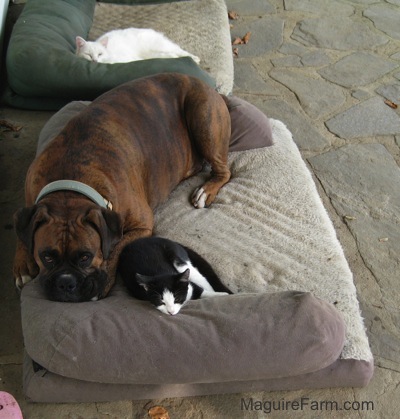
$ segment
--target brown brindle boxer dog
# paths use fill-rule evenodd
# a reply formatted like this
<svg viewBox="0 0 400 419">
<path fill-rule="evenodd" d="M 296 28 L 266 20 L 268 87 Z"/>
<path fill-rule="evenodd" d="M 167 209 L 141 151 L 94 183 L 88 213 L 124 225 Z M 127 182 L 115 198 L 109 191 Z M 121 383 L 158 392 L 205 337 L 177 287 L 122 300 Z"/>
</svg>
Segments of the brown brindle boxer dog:
<svg viewBox="0 0 400 419">
<path fill-rule="evenodd" d="M 205 159 L 212 167 L 211 178 L 192 195 L 192 203 L 196 208 L 207 207 L 212 203 L 219 190 L 230 178 L 227 159 L 230 136 L 230 117 L 224 98 L 203 82 L 190 76 L 169 73 L 144 78 L 124 84 L 102 95 L 69 122 L 33 162 L 28 171 L 26 181 L 26 208 L 21 209 L 14 215 L 18 239 L 14 267 L 14 274 L 18 288 L 37 275 L 50 300 L 75 302 L 94 300 L 105 297 L 114 283 L 120 250 L 130 241 L 153 234 L 153 209 L 166 199 L 179 182 L 200 170 Z M 109 204 L 106 209 L 102 199 Z"/>
</svg>

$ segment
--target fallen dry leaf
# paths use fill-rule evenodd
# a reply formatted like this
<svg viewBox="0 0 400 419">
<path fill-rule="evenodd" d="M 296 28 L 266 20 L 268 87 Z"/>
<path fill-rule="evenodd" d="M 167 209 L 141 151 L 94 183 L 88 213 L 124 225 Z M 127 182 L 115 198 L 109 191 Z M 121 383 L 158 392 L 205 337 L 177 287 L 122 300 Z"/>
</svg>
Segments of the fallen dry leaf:
<svg viewBox="0 0 400 419">
<path fill-rule="evenodd" d="M 237 45 L 244 44 L 244 42 L 242 38 L 240 38 L 238 37 L 234 39 L 232 43 L 232 45 Z"/>
<path fill-rule="evenodd" d="M 233 40 L 232 45 L 238 45 L 247 44 L 249 41 L 251 34 L 251 32 L 247 32 L 242 38 L 238 37 L 237 37 Z"/>
<path fill-rule="evenodd" d="M 239 55 L 239 53 L 238 48 L 234 48 L 233 51 L 233 53 L 234 57 L 238 57 Z"/>
<path fill-rule="evenodd" d="M 251 34 L 251 32 L 247 32 L 243 38 L 244 45 L 245 44 L 247 44 L 249 42 Z"/>
<path fill-rule="evenodd" d="M 10 131 L 17 132 L 21 130 L 23 128 L 19 126 L 16 126 L 12 124 L 5 120 L 0 120 L 0 128 L 5 128 L 5 130 Z"/>
<path fill-rule="evenodd" d="M 150 408 L 148 412 L 150 418 L 153 419 L 170 419 L 169 415 L 167 410 L 161 406 L 155 406 L 151 408 Z"/>
<path fill-rule="evenodd" d="M 234 11 L 228 11 L 228 18 L 231 20 L 237 20 L 239 17 L 238 13 Z"/>
<path fill-rule="evenodd" d="M 395 103 L 389 100 L 385 100 L 384 103 L 390 107 L 394 109 L 397 109 L 398 107 L 399 106 Z"/>
</svg>

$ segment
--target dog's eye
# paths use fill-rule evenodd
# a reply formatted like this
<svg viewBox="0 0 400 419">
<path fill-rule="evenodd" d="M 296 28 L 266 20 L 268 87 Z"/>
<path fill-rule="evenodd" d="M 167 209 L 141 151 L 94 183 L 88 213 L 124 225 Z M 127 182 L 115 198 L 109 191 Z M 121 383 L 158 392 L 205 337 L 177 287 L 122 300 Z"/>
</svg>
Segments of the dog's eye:
<svg viewBox="0 0 400 419">
<path fill-rule="evenodd" d="M 46 254 L 45 256 L 44 254 L 44 259 L 46 263 L 50 264 L 53 263 L 54 259 L 51 255 Z"/>
<path fill-rule="evenodd" d="M 83 253 L 79 255 L 79 265 L 83 267 L 85 267 L 90 264 L 93 258 L 92 254 L 88 253 Z"/>
<path fill-rule="evenodd" d="M 56 261 L 57 255 L 52 252 L 44 251 L 41 255 L 42 262 L 48 267 L 55 265 Z"/>
</svg>

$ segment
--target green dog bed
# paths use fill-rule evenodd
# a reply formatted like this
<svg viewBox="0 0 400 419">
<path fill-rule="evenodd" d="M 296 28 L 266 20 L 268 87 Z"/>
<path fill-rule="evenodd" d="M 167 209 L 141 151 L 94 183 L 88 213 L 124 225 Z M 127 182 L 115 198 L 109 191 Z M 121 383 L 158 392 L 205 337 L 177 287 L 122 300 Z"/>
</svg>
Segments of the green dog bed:
<svg viewBox="0 0 400 419">
<path fill-rule="evenodd" d="M 106 91 L 129 80 L 163 72 L 178 72 L 198 77 L 212 86 L 218 87 L 221 93 L 229 93 L 232 86 L 233 66 L 228 75 L 228 82 L 217 82 L 224 65 L 230 68 L 232 62 L 228 19 L 224 0 L 200 0 L 151 5 L 116 5 L 105 3 L 99 3 L 94 0 L 29 0 L 14 27 L 7 50 L 6 63 L 8 85 L 3 96 L 3 103 L 12 106 L 27 109 L 57 110 L 72 100 L 92 100 Z M 117 64 L 97 64 L 75 56 L 75 39 L 77 34 L 88 40 L 90 30 L 95 37 L 114 28 L 121 27 L 152 27 L 165 33 L 176 42 L 191 43 L 182 47 L 201 57 L 202 65 L 207 68 L 207 72 L 201 68 L 189 57 L 169 59 L 154 59 Z M 208 24 L 216 28 L 211 31 L 204 27 L 205 21 L 198 17 L 213 16 Z M 173 39 L 172 27 L 176 29 L 179 39 Z M 215 37 L 216 41 L 209 41 L 203 36 Z M 183 25 L 182 18 L 188 23 Z M 220 61 L 216 60 L 214 55 L 218 56 Z"/>
</svg>

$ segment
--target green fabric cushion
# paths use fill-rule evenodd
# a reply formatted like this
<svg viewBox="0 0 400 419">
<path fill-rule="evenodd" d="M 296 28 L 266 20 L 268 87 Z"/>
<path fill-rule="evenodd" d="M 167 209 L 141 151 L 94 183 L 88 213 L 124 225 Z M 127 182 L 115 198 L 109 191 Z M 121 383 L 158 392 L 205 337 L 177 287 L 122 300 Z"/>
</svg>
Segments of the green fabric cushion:
<svg viewBox="0 0 400 419">
<path fill-rule="evenodd" d="M 58 109 L 71 100 L 90 100 L 118 85 L 133 79 L 163 72 L 176 72 L 188 74 L 202 79 L 214 87 L 215 83 L 209 75 L 200 69 L 194 61 L 187 57 L 172 59 L 156 59 L 117 64 L 99 64 L 75 57 L 75 37 L 78 35 L 86 38 L 91 26 L 96 0 L 29 0 L 14 27 L 8 48 L 6 60 L 9 87 L 2 99 L 9 105 L 30 109 Z"/>
</svg>

